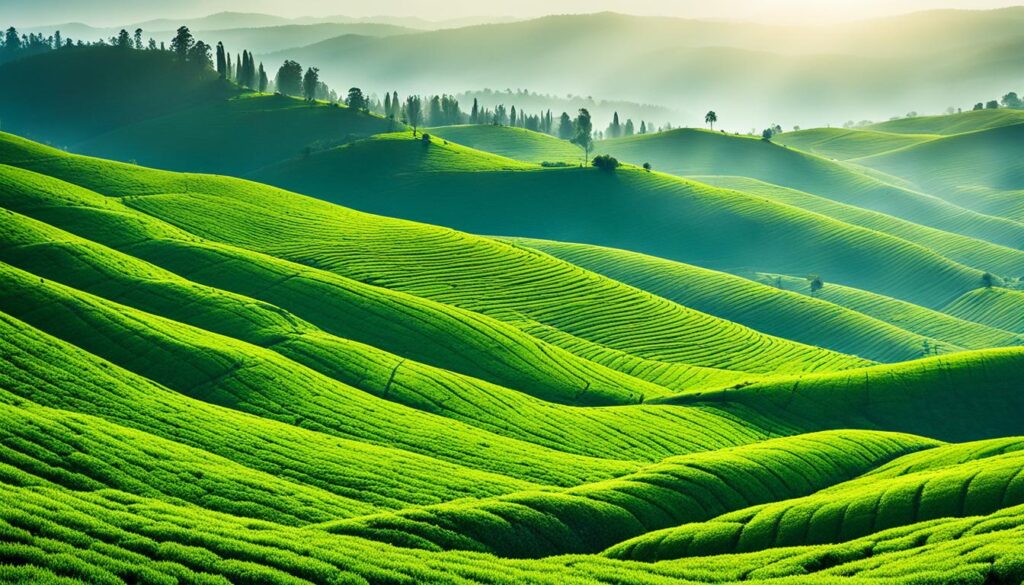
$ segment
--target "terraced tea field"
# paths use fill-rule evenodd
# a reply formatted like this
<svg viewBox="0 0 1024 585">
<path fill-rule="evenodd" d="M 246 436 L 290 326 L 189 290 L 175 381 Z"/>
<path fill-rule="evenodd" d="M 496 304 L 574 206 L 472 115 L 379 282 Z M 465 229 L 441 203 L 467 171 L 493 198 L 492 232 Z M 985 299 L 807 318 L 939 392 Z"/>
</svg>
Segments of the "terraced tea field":
<svg viewBox="0 0 1024 585">
<path fill-rule="evenodd" d="M 922 175 L 932 148 L 974 150 L 1018 131 L 985 112 L 965 114 L 960 122 L 845 131 L 811 130 L 779 136 L 779 143 L 686 129 L 601 143 L 633 164 L 655 159 L 654 173 L 629 164 L 613 171 L 540 165 L 580 156 L 574 145 L 528 131 L 494 126 L 429 128 L 430 141 L 394 130 L 382 117 L 278 96 L 246 94 L 129 125 L 94 139 L 90 146 L 122 159 L 148 131 L 176 137 L 146 152 L 168 161 L 177 142 L 220 136 L 180 158 L 179 167 L 258 177 L 263 184 L 225 176 L 175 172 L 81 156 L 0 132 L 0 583 L 404 584 L 455 583 L 608 585 L 689 583 L 1018 584 L 1024 581 L 1023 294 L 1022 225 L 1008 206 L 1020 169 L 1007 157 L 970 184 L 992 196 L 975 208 L 954 200 L 969 172 Z M 293 124 L 304 137 L 225 164 L 210 153 L 240 148 L 281 124 Z M 287 155 L 309 137 L 341 128 L 353 134 L 299 157 Z M 248 131 L 227 137 L 222 128 L 240 124 Z"/>
</svg>

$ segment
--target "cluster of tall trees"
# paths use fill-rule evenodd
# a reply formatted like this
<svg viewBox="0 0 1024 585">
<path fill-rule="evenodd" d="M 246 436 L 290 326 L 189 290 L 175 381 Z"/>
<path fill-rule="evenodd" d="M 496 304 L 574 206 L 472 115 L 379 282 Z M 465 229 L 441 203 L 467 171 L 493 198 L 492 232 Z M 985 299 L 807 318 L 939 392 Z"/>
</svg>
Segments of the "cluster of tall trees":
<svg viewBox="0 0 1024 585">
<path fill-rule="evenodd" d="M 230 80 L 241 86 L 256 90 L 260 92 L 266 92 L 270 87 L 270 81 L 267 75 L 262 62 L 257 65 L 253 56 L 245 49 L 241 55 L 237 55 L 233 65 L 230 53 L 226 51 L 222 42 L 218 42 L 216 49 L 216 69 L 221 78 Z"/>
<path fill-rule="evenodd" d="M 158 46 L 154 38 L 149 38 L 147 43 L 143 43 L 143 31 L 140 27 L 131 34 L 123 29 L 115 36 L 105 39 L 99 39 L 95 41 L 74 40 L 63 36 L 59 30 L 55 31 L 53 35 L 45 36 L 41 33 L 19 34 L 15 27 L 8 27 L 0 38 L 0 62 L 5 62 L 54 50 L 88 46 L 113 46 L 126 49 L 145 50 L 165 50 L 163 43 Z"/>
</svg>

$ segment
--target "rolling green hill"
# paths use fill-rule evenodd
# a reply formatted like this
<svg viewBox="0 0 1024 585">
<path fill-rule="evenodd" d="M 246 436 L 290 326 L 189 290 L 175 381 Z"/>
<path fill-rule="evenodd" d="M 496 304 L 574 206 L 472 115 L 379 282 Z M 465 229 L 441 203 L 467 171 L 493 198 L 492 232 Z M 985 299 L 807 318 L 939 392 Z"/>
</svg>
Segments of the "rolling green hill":
<svg viewBox="0 0 1024 585">
<path fill-rule="evenodd" d="M 44 140 L 58 147 L 71 147 L 84 140 L 120 127 L 148 119 L 218 102 L 241 93 L 239 88 L 218 78 L 214 71 L 198 71 L 176 62 L 171 52 L 122 50 L 112 47 L 74 47 L 0 65 L 0 116 L 3 122 L 3 129 Z"/>
<path fill-rule="evenodd" d="M 951 135 L 1022 123 L 1024 119 L 1024 111 L 1008 109 L 988 109 L 983 110 L 964 112 L 959 114 L 938 116 L 924 116 L 900 119 L 873 125 L 867 128 L 874 131 L 904 134 L 928 134 Z"/>
<path fill-rule="evenodd" d="M 987 515 L 1006 507 L 1021 505 L 1024 495 L 1024 483 L 1017 481 L 1024 457 L 1020 439 L 1001 439 L 975 444 L 945 446 L 924 452 L 917 469 L 888 472 L 894 467 L 906 465 L 913 455 L 902 458 L 859 479 L 838 484 L 809 496 L 778 503 L 752 507 L 723 515 L 708 522 L 689 524 L 662 531 L 652 532 L 612 548 L 606 553 L 614 558 L 654 561 L 681 557 L 759 551 L 771 548 L 844 542 L 894 527 L 941 519 Z M 953 464 L 928 464 L 927 459 L 943 459 L 945 451 L 954 451 L 959 460 Z M 963 457 L 965 448 L 977 450 Z"/>
<path fill-rule="evenodd" d="M 977 289 L 962 296 L 943 309 L 947 313 L 969 320 L 1018 333 L 1024 333 L 1024 291 L 995 287 Z"/>
<path fill-rule="evenodd" d="M 471 148 L 518 160 L 537 163 L 548 162 L 565 162 L 575 164 L 582 163 L 582 150 L 567 141 L 545 134 L 520 128 L 492 125 L 463 125 L 431 128 L 426 130 L 433 135 Z"/>
<path fill-rule="evenodd" d="M 774 142 L 802 150 L 817 155 L 836 160 L 847 160 L 880 154 L 893 150 L 922 143 L 937 138 L 937 135 L 904 134 L 858 129 L 816 128 L 791 132 L 785 132 L 772 138 Z"/>
<path fill-rule="evenodd" d="M 827 198 L 745 177 L 708 176 L 695 178 L 709 184 L 739 191 L 788 205 L 794 206 L 854 225 L 885 233 L 918 244 L 952 260 L 978 269 L 1002 275 L 1012 276 L 1024 272 L 1024 251 L 1006 246 L 997 245 L 986 241 L 928 227 L 889 215 L 837 202 Z"/>
<path fill-rule="evenodd" d="M 164 171 L 70 154 L 0 133 L 0 499 L 0 581 L 44 583 L 567 583 L 714 582 L 781 577 L 811 585 L 843 575 L 924 582 L 952 574 L 969 581 L 1010 582 L 1023 574 L 1018 545 L 1024 524 L 1018 480 L 1020 438 L 975 445 L 943 444 L 1012 436 L 1019 430 L 1021 349 L 991 349 L 887 365 L 803 342 L 798 321 L 832 317 L 835 331 L 815 330 L 812 336 L 903 360 L 923 337 L 832 304 L 668 260 L 586 246 L 494 238 L 369 214 L 241 179 Z M 704 254 L 753 226 L 786 234 L 789 251 L 822 248 L 815 261 L 844 265 L 843 247 L 899 262 L 900 274 L 859 278 L 940 303 L 972 289 L 979 272 L 891 236 L 741 193 L 642 170 L 549 169 L 452 144 L 385 134 L 290 162 L 320 165 L 315 180 L 357 168 L 366 181 L 349 188 L 393 185 L 376 197 L 420 193 L 423 206 L 452 205 L 514 192 L 523 221 L 556 186 L 612 218 L 646 198 L 698 226 L 712 217 L 736 222 L 730 232 L 704 244 Z M 865 520 L 830 540 L 749 538 L 754 554 L 680 558 L 652 565 L 599 555 L 623 542 L 698 523 L 715 527 L 707 543 L 738 522 L 760 527 L 789 510 L 811 513 L 829 500 L 863 507 Z M 680 251 L 710 235 L 667 230 Z M 768 309 L 746 299 L 775 303 L 790 326 L 768 322 Z M 909 512 L 901 497 L 920 485 L 922 506 Z M 994 330 L 980 326 L 964 339 L 981 346 Z M 727 252 L 735 261 L 756 248 L 753 239 Z M 885 492 L 894 505 L 877 507 L 865 494 Z"/>
<path fill-rule="evenodd" d="M 923 225 L 1019 249 L 1024 245 L 1024 224 L 1002 218 L 982 214 L 954 205 L 932 196 L 887 183 L 851 167 L 763 140 L 702 130 L 682 129 L 650 135 L 637 136 L 601 142 L 596 145 L 597 152 L 607 152 L 623 160 L 635 163 L 650 162 L 656 169 L 682 176 L 705 175 L 744 176 L 787 187 L 905 219 Z"/>
<path fill-rule="evenodd" d="M 981 349 L 992 347 L 1022 345 L 1024 339 L 1011 331 L 979 323 L 955 316 L 955 311 L 944 312 L 930 309 L 881 295 L 824 281 L 822 289 L 812 294 L 815 298 L 839 305 L 920 335 L 970 349 Z M 754 279 L 778 289 L 797 292 L 811 297 L 810 283 L 807 279 L 764 273 L 752 275 Z M 965 294 L 964 307 L 970 305 L 965 301 L 978 293 L 973 291 Z M 928 349 L 929 353 L 942 350 L 930 342 Z"/>
<path fill-rule="evenodd" d="M 515 239 L 517 244 L 540 250 L 577 265 L 687 306 L 782 337 L 880 361 L 899 361 L 921 357 L 924 344 L 942 352 L 962 349 L 952 342 L 923 336 L 818 298 L 809 299 L 769 285 L 756 283 L 741 277 L 631 252 L 585 245 L 535 240 Z M 1004 332 L 1000 335 L 980 336 L 976 339 L 957 338 L 976 349 L 1004 345 L 1016 345 L 1024 340 Z"/>
<path fill-rule="evenodd" d="M 256 175 L 257 179 L 367 211 L 446 225 L 476 233 L 578 242 L 626 249 L 717 269 L 736 270 L 775 265 L 770 271 L 791 274 L 826 274 L 833 280 L 931 306 L 941 305 L 980 284 L 981 271 L 963 266 L 916 244 L 874 230 L 854 226 L 788 205 L 771 203 L 761 197 L 629 167 L 610 173 L 590 168 L 543 169 L 439 141 L 427 145 L 407 134 L 394 134 L 358 142 L 274 167 Z"/>
<path fill-rule="evenodd" d="M 1019 123 L 946 137 L 930 142 L 860 159 L 858 163 L 911 180 L 922 188 L 956 204 L 985 213 L 1024 222 L 1024 165 L 1019 148 L 1024 139 L 1024 115 Z"/>
<path fill-rule="evenodd" d="M 97 156 L 174 170 L 183 170 L 243 176 L 266 166 L 382 132 L 388 132 L 400 125 L 375 115 L 325 103 L 311 103 L 287 96 L 250 93 L 239 97 L 148 120 L 120 128 L 77 144 L 75 150 Z"/>
</svg>

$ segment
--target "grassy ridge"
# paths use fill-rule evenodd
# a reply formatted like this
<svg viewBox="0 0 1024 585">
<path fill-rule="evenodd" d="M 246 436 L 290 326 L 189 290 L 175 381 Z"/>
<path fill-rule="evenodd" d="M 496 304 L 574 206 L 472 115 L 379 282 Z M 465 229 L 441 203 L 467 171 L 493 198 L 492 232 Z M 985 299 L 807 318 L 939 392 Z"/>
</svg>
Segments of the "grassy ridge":
<svg viewBox="0 0 1024 585">
<path fill-rule="evenodd" d="M 938 351 L 958 351 L 957 345 L 924 337 L 819 299 L 810 299 L 736 276 L 632 252 L 594 246 L 537 240 L 515 239 L 517 244 L 540 250 L 585 268 L 687 306 L 782 337 L 879 361 L 898 361 L 922 357 L 922 346 L 926 341 Z"/>
<path fill-rule="evenodd" d="M 1024 397 L 1018 392 L 1020 368 L 1024 362 L 1024 348 L 1010 348 L 953 354 L 900 364 L 876 366 L 848 373 L 844 372 L 770 381 L 733 389 L 673 397 L 669 401 L 675 404 L 714 403 L 729 409 L 735 407 L 750 408 L 769 416 L 789 417 L 820 428 L 846 428 L 893 429 L 953 441 L 975 440 L 1017 435 L 1016 415 L 1024 405 Z M 953 408 L 959 415 L 948 418 L 942 413 Z M 985 420 L 985 425 L 975 424 L 976 420 Z M 828 418 L 822 418 L 823 411 L 830 413 Z"/>
<path fill-rule="evenodd" d="M 775 440 L 729 450 L 670 459 L 627 476 L 554 493 L 526 493 L 475 502 L 447 504 L 416 510 L 351 519 L 322 526 L 330 532 L 353 535 L 403 546 L 439 550 L 461 549 L 491 552 L 503 557 L 538 557 L 569 553 L 594 553 L 622 540 L 688 519 L 708 518 L 758 502 L 793 498 L 851 478 L 897 456 L 935 444 L 905 435 L 846 432 L 817 434 Z"/>
<path fill-rule="evenodd" d="M 661 583 L 734 581 L 790 577 L 789 582 L 800 584 L 855 578 L 870 582 L 880 579 L 902 584 L 947 581 L 1012 583 L 1024 577 L 1024 563 L 1015 544 L 1024 533 L 1024 507 L 1011 508 L 989 516 L 941 520 L 899 528 L 841 545 L 778 549 L 757 553 L 665 562 L 654 565 L 575 555 L 541 560 L 506 560 L 483 554 L 463 552 L 434 553 L 386 546 L 381 543 L 261 522 L 246 521 L 118 492 L 78 493 L 42 488 L 33 489 L 0 484 L 6 506 L 0 509 L 0 521 L 8 543 L 3 549 L 6 566 L 1 569 L 4 579 L 40 583 L 120 583 L 125 580 L 173 583 L 179 581 L 220 584 L 255 579 L 273 585 L 333 581 L 353 583 L 387 582 L 404 584 L 451 580 L 452 576 L 479 583 L 526 582 L 544 584 L 590 585 L 628 581 Z"/>
<path fill-rule="evenodd" d="M 520 128 L 491 125 L 462 125 L 430 128 L 425 130 L 433 135 L 475 149 L 518 160 L 537 163 L 548 162 L 563 162 L 575 164 L 582 164 L 583 151 L 567 141 L 549 135 Z"/>
<path fill-rule="evenodd" d="M 921 134 L 903 134 L 859 129 L 815 128 L 811 129 L 782 133 L 772 138 L 775 142 L 817 155 L 836 160 L 849 160 L 874 155 L 909 146 L 919 144 L 937 138 L 937 135 Z"/>
<path fill-rule="evenodd" d="M 856 160 L 861 164 L 909 179 L 924 189 L 956 204 L 985 213 L 1008 218 L 1017 221 L 1024 221 L 1024 205 L 1020 198 L 1024 191 L 1024 163 L 1019 154 L 1019 146 L 1024 140 L 1024 116 L 1021 123 L 946 137 L 930 142 Z"/>
<path fill-rule="evenodd" d="M 931 339 L 938 339 L 954 345 L 970 349 L 980 349 L 1020 345 L 1024 344 L 1024 338 L 1010 331 L 979 323 L 945 312 L 933 310 L 881 295 L 832 283 L 825 282 L 823 288 L 815 293 L 813 297 L 845 307 Z M 812 297 L 808 279 L 761 273 L 752 277 L 767 285 Z M 929 343 L 929 353 L 942 350 Z M 965 293 L 968 298 L 974 293 Z"/>
<path fill-rule="evenodd" d="M 173 223 L 194 234 L 331 271 L 370 284 L 411 293 L 481 313 L 524 327 L 540 324 L 555 327 L 578 338 L 648 359 L 747 372 L 806 371 L 861 365 L 864 361 L 770 337 L 660 299 L 546 256 L 490 240 L 423 225 L 369 216 L 318 201 L 249 183 L 208 176 L 164 174 L 128 166 L 110 168 L 113 187 L 99 185 L 110 194 L 126 195 L 125 204 Z M 96 179 L 88 172 L 97 161 L 78 157 L 62 157 L 17 163 L 90 186 Z M 188 181 L 187 189 L 172 189 L 157 195 L 151 185 L 174 181 Z M 659 327 L 639 331 L 632 325 L 639 314 Z M 153 184 L 142 179 L 156 173 Z"/>
<path fill-rule="evenodd" d="M 925 247 L 949 259 L 977 269 L 1003 275 L 1015 275 L 1024 271 L 1024 254 L 1021 250 L 994 244 L 986 241 L 928 227 L 877 212 L 836 202 L 826 198 L 748 178 L 738 177 L 699 177 L 703 182 L 764 197 L 770 200 L 797 207 L 854 225 L 888 234 Z"/>
<path fill-rule="evenodd" d="M 223 100 L 119 128 L 76 145 L 76 150 L 106 158 L 125 161 L 134 160 L 140 164 L 174 170 L 217 173 L 241 176 L 280 161 L 303 156 L 306 152 L 325 148 L 371 135 L 394 130 L 401 125 L 375 115 L 325 103 L 311 103 L 289 96 L 251 93 L 233 99 Z"/>
<path fill-rule="evenodd" d="M 905 118 L 876 124 L 867 128 L 875 131 L 906 134 L 929 134 L 950 135 L 971 132 L 1015 124 L 1024 122 L 1024 110 L 996 109 L 965 112 L 956 115 L 922 116 L 910 118 Z"/>
<path fill-rule="evenodd" d="M 968 447 L 980 450 L 963 458 L 965 446 L 957 445 L 929 450 L 916 458 L 917 470 L 903 470 L 903 457 L 886 466 L 888 470 L 836 485 L 809 496 L 750 508 L 723 515 L 712 520 L 649 533 L 611 548 L 605 553 L 614 558 L 649 561 L 763 550 L 770 548 L 837 543 L 851 540 L 889 529 L 932 520 L 985 515 L 1024 503 L 1024 481 L 1020 477 L 1024 446 L 1019 439 L 1000 439 Z M 921 460 L 943 459 L 948 448 L 961 461 L 951 465 L 922 465 Z"/>
<path fill-rule="evenodd" d="M 450 147 L 438 143 L 425 148 L 415 140 L 396 136 L 387 140 L 364 141 L 301 161 L 261 179 L 362 209 L 452 226 L 477 233 L 520 236 L 604 245 L 722 269 L 776 266 L 772 271 L 792 274 L 827 273 L 835 280 L 935 307 L 972 288 L 982 275 L 909 242 L 785 205 L 768 203 L 763 198 L 627 167 L 610 174 L 596 169 L 555 169 L 514 172 L 503 171 L 407 173 L 363 172 L 359 188 L 341 187 L 339 169 L 372 166 L 381 160 L 433 158 L 444 160 Z"/>
<path fill-rule="evenodd" d="M 701 130 L 684 129 L 655 134 L 605 141 L 598 144 L 597 149 L 634 163 L 649 161 L 657 169 L 684 176 L 705 175 L 746 176 L 902 218 L 923 225 L 1019 249 L 1024 241 L 1024 225 L 1003 218 L 980 214 L 919 192 L 889 184 L 849 166 L 759 139 Z"/>
<path fill-rule="evenodd" d="M 133 258 L 24 219 L 19 223 L 6 223 L 8 238 L 0 243 L 0 259 L 26 268 L 33 267 L 36 273 L 128 305 L 267 348 L 320 373 L 384 399 L 462 421 L 488 431 L 572 453 L 604 457 L 645 460 L 715 446 L 697 427 L 729 428 L 737 443 L 752 440 L 758 431 L 740 432 L 736 425 L 709 412 L 658 407 L 641 409 L 597 410 L 562 408 L 523 394 L 538 391 L 528 387 L 521 393 L 418 362 L 324 332 L 278 307 L 221 290 L 200 286 Z M 601 396 L 582 395 L 577 400 L 602 400 Z M 222 262 L 216 270 L 231 276 Z M 660 435 L 673 428 L 668 440 Z"/>
<path fill-rule="evenodd" d="M 1018 333 L 1024 335 L 1024 291 L 994 287 L 986 289 L 978 289 L 965 294 L 943 309 L 946 312 L 961 318 Z"/>
</svg>

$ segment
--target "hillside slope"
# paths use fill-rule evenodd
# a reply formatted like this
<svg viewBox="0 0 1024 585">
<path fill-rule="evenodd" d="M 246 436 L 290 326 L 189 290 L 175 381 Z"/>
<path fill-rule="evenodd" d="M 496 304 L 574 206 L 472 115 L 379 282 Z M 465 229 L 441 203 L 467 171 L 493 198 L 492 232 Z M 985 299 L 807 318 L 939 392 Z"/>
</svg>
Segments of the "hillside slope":
<svg viewBox="0 0 1024 585">
<path fill-rule="evenodd" d="M 1021 575 L 1017 544 L 1024 524 L 1014 484 L 1001 481 L 1015 467 L 1018 439 L 976 448 L 943 445 L 941 439 L 974 440 L 1013 434 L 1019 427 L 1021 350 L 989 350 L 884 366 L 750 329 L 526 247 L 444 228 L 370 215 L 259 184 L 220 176 L 174 173 L 64 153 L 8 135 L 0 135 L 0 515 L 1 581 L 43 583 L 415 583 L 432 582 L 573 584 L 743 580 L 780 577 L 812 585 L 842 574 L 924 581 L 949 573 L 974 581 L 1009 581 Z M 821 548 L 761 546 L 756 556 L 695 557 L 654 565 L 607 558 L 595 554 L 652 531 L 758 509 L 809 510 L 829 493 L 846 499 L 874 490 L 901 493 L 924 475 L 936 474 L 925 499 L 940 512 L 962 492 L 969 471 L 987 471 L 954 519 L 904 513 L 865 534 L 880 546 L 868 556 L 863 539 Z M 616 178 L 577 169 L 551 171 L 453 146 L 442 154 L 470 169 L 499 165 L 507 169 L 456 173 Z M 735 278 L 693 273 L 712 287 Z M 405 141 L 428 154 L 441 145 Z M 1009 496 L 993 499 L 1001 484 Z"/>
<path fill-rule="evenodd" d="M 942 304 L 978 285 L 982 272 L 963 266 L 911 242 L 752 195 L 629 167 L 610 173 L 590 168 L 543 169 L 435 140 L 429 145 L 397 133 L 359 142 L 266 170 L 256 175 L 259 180 L 372 212 L 446 225 L 476 233 L 578 242 L 625 249 L 722 270 L 755 269 L 760 266 L 778 267 L 769 271 L 798 275 L 826 274 L 830 279 L 931 306 Z"/>
<path fill-rule="evenodd" d="M 1018 249 L 1024 246 L 1024 224 L 998 217 L 989 216 L 954 205 L 936 197 L 887 183 L 842 164 L 759 139 L 703 130 L 682 129 L 650 135 L 638 136 L 600 142 L 596 147 L 598 152 L 607 152 L 623 160 L 635 163 L 650 162 L 656 169 L 682 176 L 703 175 L 744 176 L 787 187 L 894 216 L 927 226 L 984 240 Z"/>
</svg>

